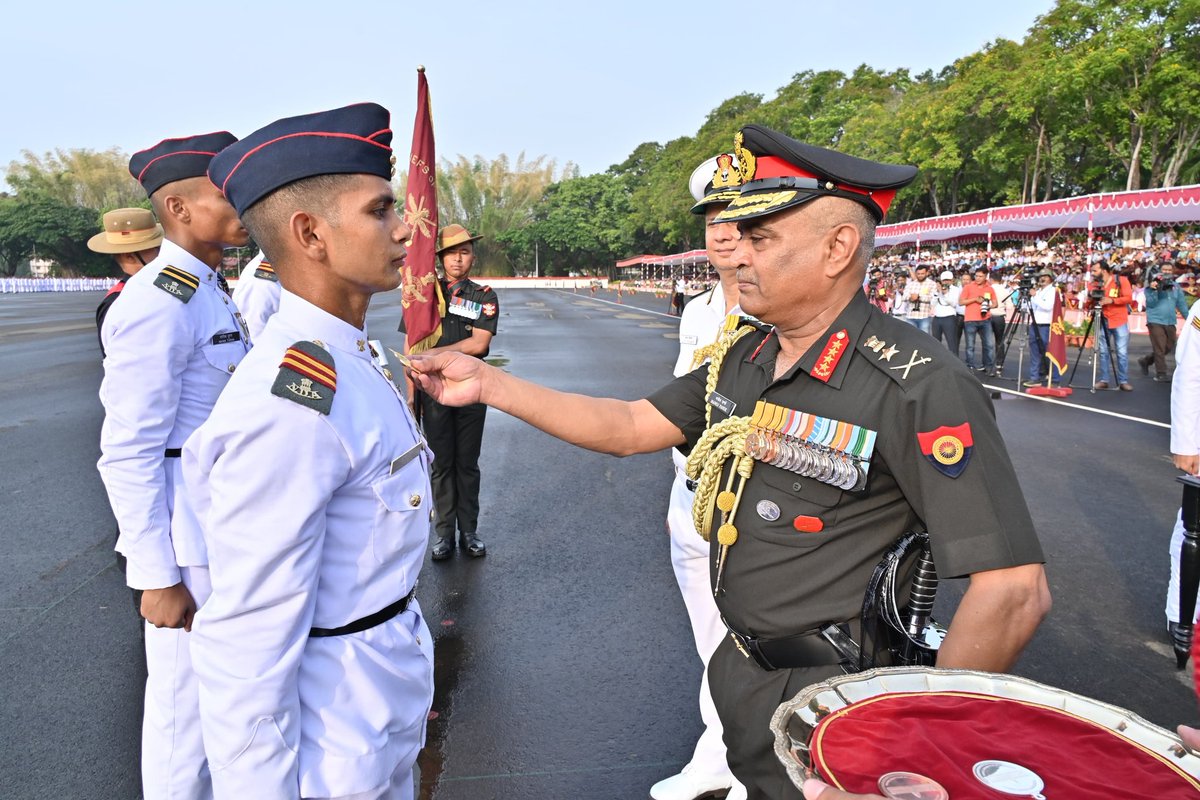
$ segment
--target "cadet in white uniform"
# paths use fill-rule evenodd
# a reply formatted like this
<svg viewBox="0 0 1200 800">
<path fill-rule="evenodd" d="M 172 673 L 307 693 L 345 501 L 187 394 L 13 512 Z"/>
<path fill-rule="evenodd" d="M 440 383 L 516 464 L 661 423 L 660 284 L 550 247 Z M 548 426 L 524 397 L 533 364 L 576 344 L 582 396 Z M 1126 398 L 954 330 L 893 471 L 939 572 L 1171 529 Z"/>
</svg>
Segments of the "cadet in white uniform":
<svg viewBox="0 0 1200 800">
<path fill-rule="evenodd" d="M 238 210 L 254 236 L 274 258 L 283 289 L 280 305 L 206 422 L 185 445 L 184 472 L 211 557 L 212 594 L 196 618 L 192 647 L 199 682 L 202 725 L 217 798 L 412 798 L 413 771 L 432 701 L 432 638 L 413 595 L 431 528 L 429 452 L 400 392 L 373 359 L 364 325 L 370 295 L 398 287 L 408 229 L 395 211 L 388 111 L 374 103 L 276 121 L 214 159 L 209 175 Z"/>
<path fill-rule="evenodd" d="M 1194 475 L 1200 474 L 1200 303 L 1195 303 L 1191 308 L 1176 347 L 1176 366 L 1171 389 L 1171 414 L 1170 447 L 1175 466 L 1186 473 Z M 1168 632 L 1173 633 L 1172 628 L 1179 623 L 1180 555 L 1184 534 L 1181 512 L 1177 517 L 1169 547 L 1171 566 L 1165 609 Z M 1197 603 L 1197 616 L 1200 617 L 1200 603 Z"/>
<path fill-rule="evenodd" d="M 157 257 L 126 282 L 121 301 L 111 306 L 101 330 L 105 373 L 99 394 L 106 413 L 101 433 L 99 469 L 120 531 L 116 549 L 127 558 L 126 583 L 143 591 L 140 611 L 147 620 L 145 641 L 148 672 L 142 738 L 143 795 L 146 799 L 211 797 L 197 714 L 196 687 L 188 656 L 187 634 L 195 609 L 207 596 L 206 554 L 182 483 L 179 456 L 184 441 L 204 421 L 249 346 L 245 329 L 215 270 L 225 246 L 244 245 L 248 238 L 235 213 L 204 174 L 214 153 L 236 140 L 230 133 L 218 133 L 164 141 L 131 157 L 130 170 L 147 191 L 166 233 Z"/>
<path fill-rule="evenodd" d="M 728 788 L 731 800 L 747 797 L 745 788 L 735 780 L 726 763 L 726 750 L 722 738 L 723 730 L 709 690 L 707 671 L 709 658 L 727 632 L 713 598 L 709 568 L 710 545 L 696 531 L 692 516 L 694 494 L 684 469 L 687 458 L 677 449 L 671 450 L 675 473 L 670 497 L 667 524 L 671 540 L 672 566 L 683 597 L 704 669 L 698 698 L 705 729 L 696 744 L 692 759 L 679 773 L 656 783 L 649 792 L 653 800 L 689 800 Z M 691 211 L 704 215 L 708 262 L 718 271 L 719 285 L 691 300 L 683 309 L 679 328 L 680 350 L 674 373 L 677 378 L 708 360 L 705 350 L 717 340 L 727 315 L 739 313 L 736 269 L 731 257 L 738 240 L 736 224 L 712 224 L 712 220 L 738 193 L 741 179 L 734 156 L 726 154 L 704 161 L 693 173 L 690 188 L 697 202 Z"/>
<path fill-rule="evenodd" d="M 246 264 L 241 273 L 233 293 L 233 299 L 246 322 L 252 339 L 256 339 L 263 329 L 269 319 L 279 309 L 281 289 L 273 267 L 260 250 L 256 257 Z"/>
</svg>

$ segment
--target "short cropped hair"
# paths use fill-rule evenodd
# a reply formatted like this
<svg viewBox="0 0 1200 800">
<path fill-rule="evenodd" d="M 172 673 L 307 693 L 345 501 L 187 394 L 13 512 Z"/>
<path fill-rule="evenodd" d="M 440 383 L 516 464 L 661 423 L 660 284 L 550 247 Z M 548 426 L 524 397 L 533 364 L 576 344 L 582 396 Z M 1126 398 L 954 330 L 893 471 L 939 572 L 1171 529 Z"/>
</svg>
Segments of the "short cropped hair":
<svg viewBox="0 0 1200 800">
<path fill-rule="evenodd" d="M 335 200 L 346 184 L 354 179 L 355 175 L 327 174 L 302 179 L 285 185 L 265 196 L 243 212 L 241 219 L 250 235 L 263 251 L 268 260 L 277 260 L 283 255 L 287 224 L 293 213 L 301 210 L 321 216 L 333 224 L 338 224 L 338 207 Z"/>
</svg>

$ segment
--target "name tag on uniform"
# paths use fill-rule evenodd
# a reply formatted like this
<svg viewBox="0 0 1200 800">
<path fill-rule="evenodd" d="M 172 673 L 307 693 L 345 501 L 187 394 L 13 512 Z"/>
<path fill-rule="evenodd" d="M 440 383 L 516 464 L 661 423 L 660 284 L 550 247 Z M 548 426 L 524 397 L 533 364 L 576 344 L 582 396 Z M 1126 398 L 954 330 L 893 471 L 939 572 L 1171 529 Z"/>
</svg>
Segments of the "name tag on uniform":
<svg viewBox="0 0 1200 800">
<path fill-rule="evenodd" d="M 690 334 L 680 334 L 679 339 L 680 343 L 686 345 L 696 345 L 698 342 L 698 336 Z"/>
<path fill-rule="evenodd" d="M 732 416 L 736 407 L 736 403 L 713 390 L 707 401 L 715 408 L 719 410 L 728 416 Z"/>
<path fill-rule="evenodd" d="M 452 298 L 448 307 L 449 313 L 469 319 L 476 320 L 482 315 L 482 304 L 464 299 L 460 297 Z"/>
<path fill-rule="evenodd" d="M 212 336 L 212 344 L 216 345 L 239 341 L 241 340 L 241 334 L 235 331 L 233 332 L 220 333 Z"/>
</svg>

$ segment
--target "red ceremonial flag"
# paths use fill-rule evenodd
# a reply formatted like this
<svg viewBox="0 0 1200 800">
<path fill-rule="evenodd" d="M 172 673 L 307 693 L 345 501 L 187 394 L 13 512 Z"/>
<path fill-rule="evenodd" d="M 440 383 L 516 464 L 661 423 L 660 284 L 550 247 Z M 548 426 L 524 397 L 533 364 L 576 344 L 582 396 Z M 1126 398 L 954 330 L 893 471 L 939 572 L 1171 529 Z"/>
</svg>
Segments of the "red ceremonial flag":
<svg viewBox="0 0 1200 800">
<path fill-rule="evenodd" d="M 1054 305 L 1050 327 L 1050 335 L 1046 353 L 1052 367 L 1051 377 L 1054 377 L 1054 371 L 1059 375 L 1065 374 L 1067 365 L 1067 357 L 1062 296 L 1060 291 L 1056 290 Z"/>
<path fill-rule="evenodd" d="M 406 337 L 406 351 L 414 354 L 432 348 L 440 338 L 445 307 L 436 272 L 436 245 L 438 230 L 438 213 L 436 188 L 434 135 L 427 80 L 422 67 L 418 67 L 417 104 L 403 213 L 405 222 L 411 229 L 411 238 L 407 244 L 407 255 L 402 272 L 402 312 Z"/>
</svg>

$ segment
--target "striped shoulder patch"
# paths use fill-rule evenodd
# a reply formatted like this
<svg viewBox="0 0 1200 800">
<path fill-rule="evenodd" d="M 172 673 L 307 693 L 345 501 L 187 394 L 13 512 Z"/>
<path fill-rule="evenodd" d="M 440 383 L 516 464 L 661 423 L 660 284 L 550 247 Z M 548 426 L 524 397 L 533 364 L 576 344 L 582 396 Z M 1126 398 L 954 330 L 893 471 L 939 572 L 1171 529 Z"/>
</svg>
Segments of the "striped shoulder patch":
<svg viewBox="0 0 1200 800">
<path fill-rule="evenodd" d="M 186 304 L 193 296 L 199 285 L 199 279 L 186 271 L 173 266 L 168 265 L 161 270 L 154 280 L 154 285 L 175 297 Z"/>
<path fill-rule="evenodd" d="M 264 260 L 256 269 L 253 277 L 274 282 L 278 282 L 277 276 L 271 264 Z"/>
<path fill-rule="evenodd" d="M 311 341 L 299 341 L 288 348 L 281 362 L 279 372 L 271 389 L 271 393 L 328 415 L 331 411 L 336 385 L 336 373 L 333 357 L 328 351 Z"/>
<path fill-rule="evenodd" d="M 1200 331 L 1200 316 L 1193 316 L 1191 322 L 1192 327 Z"/>
</svg>

